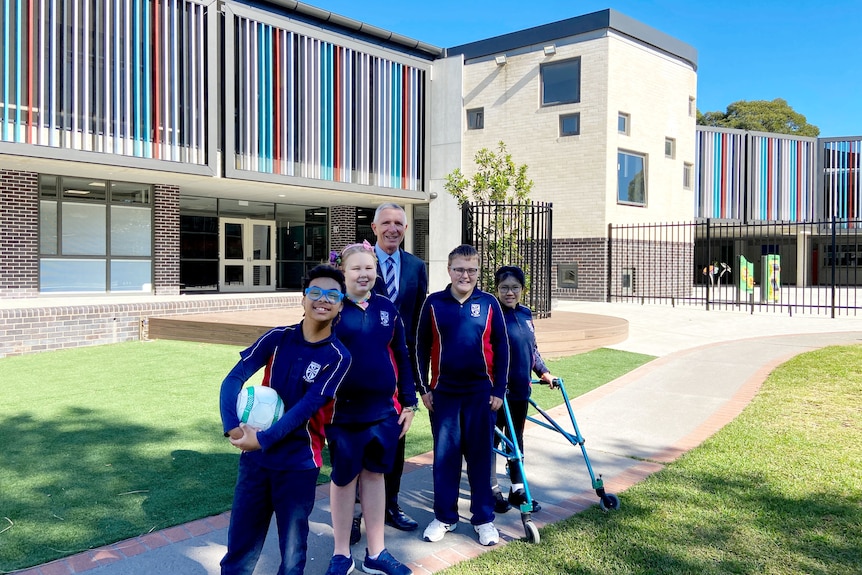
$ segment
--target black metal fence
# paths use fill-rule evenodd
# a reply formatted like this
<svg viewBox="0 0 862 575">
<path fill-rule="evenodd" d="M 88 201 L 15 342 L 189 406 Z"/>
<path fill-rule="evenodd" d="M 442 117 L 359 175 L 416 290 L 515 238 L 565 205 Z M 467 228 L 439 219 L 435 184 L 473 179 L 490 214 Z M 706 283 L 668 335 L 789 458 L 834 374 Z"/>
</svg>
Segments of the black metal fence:
<svg viewBox="0 0 862 575">
<path fill-rule="evenodd" d="M 795 223 L 744 223 L 710 220 L 686 223 L 609 226 L 607 300 L 697 305 L 702 305 L 709 309 L 726 309 L 831 315 L 856 315 L 862 304 L 862 219 L 834 219 L 826 221 Z"/>
<path fill-rule="evenodd" d="M 502 265 L 517 265 L 524 270 L 527 280 L 527 285 L 521 302 L 531 309 L 536 318 L 551 317 L 551 265 L 552 233 L 552 204 L 540 202 L 510 203 L 491 202 L 487 203 L 466 203 L 462 205 L 462 242 L 475 246 L 480 255 L 480 272 L 479 288 L 493 292 L 493 274 Z"/>
</svg>

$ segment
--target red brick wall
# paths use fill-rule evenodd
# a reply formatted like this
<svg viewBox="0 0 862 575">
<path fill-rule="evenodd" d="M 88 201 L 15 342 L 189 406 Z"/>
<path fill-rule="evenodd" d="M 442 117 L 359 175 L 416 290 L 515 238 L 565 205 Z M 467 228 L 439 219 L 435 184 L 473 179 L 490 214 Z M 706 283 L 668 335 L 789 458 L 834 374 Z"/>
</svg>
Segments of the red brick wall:
<svg viewBox="0 0 862 575">
<path fill-rule="evenodd" d="M 153 316 L 269 309 L 281 309 L 300 306 L 301 296 L 295 293 L 247 297 L 239 296 L 227 298 L 216 296 L 180 296 L 176 299 L 157 300 L 151 297 L 149 301 L 137 303 L 110 303 L 110 297 L 94 298 L 91 305 L 48 306 L 38 308 L 26 307 L 14 309 L 0 309 L 0 358 L 10 356 L 53 350 L 114 343 L 137 340 L 146 335 L 147 318 Z"/>
<path fill-rule="evenodd" d="M 180 291 L 180 223 L 179 200 L 179 186 L 155 185 L 154 190 L 154 272 L 154 294 L 159 295 L 177 295 Z"/>
<path fill-rule="evenodd" d="M 39 237 L 38 233 L 39 219 L 38 174 L 27 172 L 0 169 L 0 298 L 29 298 L 38 296 Z"/>
<path fill-rule="evenodd" d="M 335 250 L 340 252 L 344 247 L 355 242 L 356 234 L 356 223 L 357 215 L 355 206 L 333 206 L 330 210 L 330 249 Z"/>
<path fill-rule="evenodd" d="M 607 238 L 565 238 L 553 240 L 551 284 L 552 298 L 588 301 L 605 301 L 607 292 Z M 578 266 L 578 288 L 559 288 L 557 284 L 557 264 L 569 264 L 575 262 Z"/>
</svg>

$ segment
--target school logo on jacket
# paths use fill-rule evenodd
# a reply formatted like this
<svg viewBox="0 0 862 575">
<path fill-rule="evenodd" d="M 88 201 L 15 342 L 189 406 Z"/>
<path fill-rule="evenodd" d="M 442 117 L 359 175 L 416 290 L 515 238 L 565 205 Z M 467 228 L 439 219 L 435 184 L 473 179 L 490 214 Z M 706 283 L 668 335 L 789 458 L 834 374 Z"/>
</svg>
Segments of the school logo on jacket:
<svg viewBox="0 0 862 575">
<path fill-rule="evenodd" d="M 307 367 L 305 374 L 305 380 L 312 383 L 320 371 L 321 365 L 315 362 L 311 362 Z"/>
<path fill-rule="evenodd" d="M 471 304 L 470 313 L 471 311 L 471 317 L 480 317 L 480 314 L 481 308 L 480 304 Z"/>
<path fill-rule="evenodd" d="M 388 311 L 380 311 L 380 321 L 382 326 L 385 327 L 389 327 L 390 325 L 390 315 Z"/>
</svg>

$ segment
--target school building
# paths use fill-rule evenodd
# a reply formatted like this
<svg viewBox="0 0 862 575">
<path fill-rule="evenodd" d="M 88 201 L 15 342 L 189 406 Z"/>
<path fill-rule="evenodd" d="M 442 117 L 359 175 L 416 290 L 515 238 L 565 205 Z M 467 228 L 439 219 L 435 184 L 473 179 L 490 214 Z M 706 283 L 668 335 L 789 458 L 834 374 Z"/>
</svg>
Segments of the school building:
<svg viewBox="0 0 862 575">
<path fill-rule="evenodd" d="M 445 49 L 293 0 L 0 0 L 0 324 L 6 328 L 0 356 L 74 345 L 83 338 L 92 343 L 136 338 L 147 315 L 280 306 L 294 297 L 304 271 L 327 258 L 329 251 L 369 236 L 373 208 L 388 200 L 405 206 L 410 226 L 405 247 L 428 262 L 433 290 L 446 284 L 446 254 L 461 240 L 460 211 L 442 184 L 455 167 L 471 174 L 475 151 L 504 141 L 518 164 L 526 163 L 535 185 L 532 198 L 554 203 L 553 268 L 576 265 L 578 282 L 571 288 L 552 283 L 556 298 L 602 299 L 607 289 L 608 224 L 689 220 L 715 207 L 710 190 L 701 192 L 703 139 L 696 126 L 697 54 L 693 47 L 611 9 Z"/>
</svg>

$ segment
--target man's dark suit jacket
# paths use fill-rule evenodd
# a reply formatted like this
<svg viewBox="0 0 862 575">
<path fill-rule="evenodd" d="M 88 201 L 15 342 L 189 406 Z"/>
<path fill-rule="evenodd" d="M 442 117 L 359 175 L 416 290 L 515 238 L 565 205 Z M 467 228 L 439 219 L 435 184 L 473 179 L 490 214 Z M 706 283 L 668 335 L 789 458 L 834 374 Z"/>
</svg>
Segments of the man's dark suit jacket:
<svg viewBox="0 0 862 575">
<path fill-rule="evenodd" d="M 428 292 L 428 278 L 425 263 L 417 257 L 399 248 L 401 261 L 398 294 L 394 303 L 398 309 L 404 323 L 406 339 L 412 363 L 416 366 L 415 355 L 416 330 L 421 309 Z M 384 276 L 379 261 L 377 267 L 377 278 L 374 288 L 375 292 L 388 297 Z"/>
</svg>

